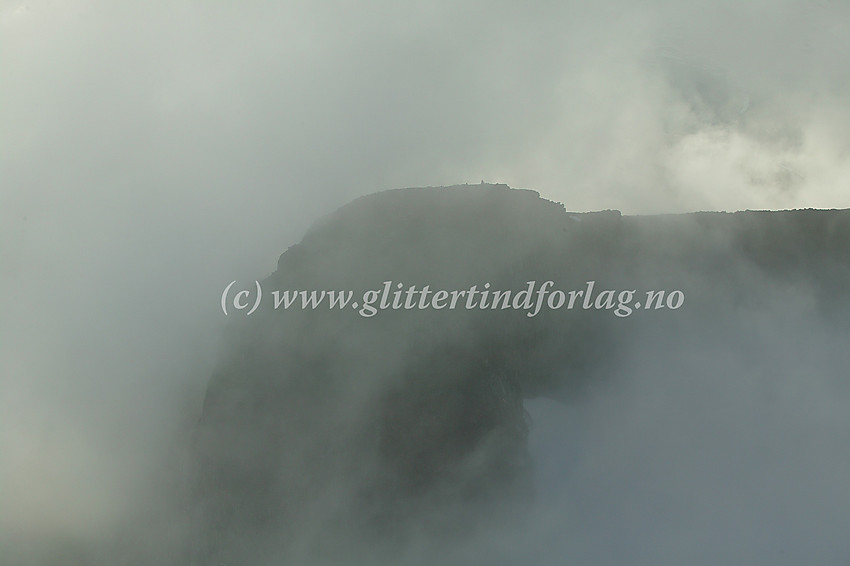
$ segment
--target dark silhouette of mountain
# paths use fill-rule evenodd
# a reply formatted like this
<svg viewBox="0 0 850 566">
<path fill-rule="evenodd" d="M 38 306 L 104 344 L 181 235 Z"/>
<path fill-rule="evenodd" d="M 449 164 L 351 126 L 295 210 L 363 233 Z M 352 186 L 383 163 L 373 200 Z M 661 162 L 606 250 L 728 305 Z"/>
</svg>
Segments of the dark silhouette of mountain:
<svg viewBox="0 0 850 566">
<path fill-rule="evenodd" d="M 650 333 L 698 341 L 703 332 L 734 332 L 736 321 L 754 308 L 784 325 L 782 296 L 809 296 L 814 310 L 839 331 L 847 332 L 850 267 L 850 210 L 757 211 L 630 217 L 615 211 L 576 213 L 531 191 L 487 184 L 386 191 L 360 198 L 317 222 L 300 241 L 280 256 L 277 271 L 261 282 L 265 295 L 258 312 L 232 322 L 217 371 L 210 381 L 193 448 L 196 466 L 192 487 L 199 528 L 192 559 L 200 564 L 243 563 L 289 549 L 305 560 L 345 560 L 353 548 L 390 550 L 418 536 L 446 540 L 465 537 L 484 521 L 515 520 L 532 497 L 527 439 L 529 425 L 522 399 L 543 395 L 567 401 L 580 399 L 586 387 L 626 371 L 620 356 L 636 335 Z M 387 308 L 367 317 L 359 311 L 365 291 L 406 291 L 411 285 L 432 290 L 522 290 L 535 281 L 531 297 L 549 279 L 557 290 L 584 290 L 572 309 L 543 307 L 534 317 L 527 308 L 480 308 L 480 297 L 473 308 L 418 308 Z M 351 290 L 359 306 L 340 309 L 273 308 L 272 290 Z M 666 291 L 647 309 L 647 291 Z M 595 294 L 589 308 L 584 307 L 590 280 Z M 620 292 L 635 291 L 628 302 Z"/>
</svg>

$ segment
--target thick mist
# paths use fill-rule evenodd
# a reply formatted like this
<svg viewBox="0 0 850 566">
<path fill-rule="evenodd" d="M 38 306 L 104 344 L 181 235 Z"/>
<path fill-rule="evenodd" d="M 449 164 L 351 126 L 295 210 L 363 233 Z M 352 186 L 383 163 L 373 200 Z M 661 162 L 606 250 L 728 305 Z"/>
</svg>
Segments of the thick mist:
<svg viewBox="0 0 850 566">
<path fill-rule="evenodd" d="M 841 563 L 850 551 L 843 535 L 848 519 L 848 494 L 841 479 L 850 462 L 846 445 L 850 428 L 847 416 L 847 329 L 826 324 L 795 291 L 785 293 L 770 309 L 788 308 L 786 316 L 752 309 L 741 312 L 734 327 L 680 328 L 677 334 L 640 336 L 622 361 L 622 372 L 606 386 L 596 388 L 585 400 L 563 407 L 541 399 L 528 404 L 536 423 L 531 438 L 541 491 L 553 497 L 540 507 L 539 529 L 529 537 L 530 554 L 540 564 L 557 564 L 562 557 L 582 563 L 648 564 L 669 563 L 708 564 L 745 562 L 749 564 L 791 564 L 810 559 L 822 563 Z"/>
<path fill-rule="evenodd" d="M 397 187 L 497 181 L 537 190 L 573 210 L 618 209 L 631 214 L 755 208 L 850 207 L 849 112 L 847 5 L 840 2 L 554 3 L 461 2 L 284 3 L 40 1 L 0 2 L 0 290 L 4 297 L 0 325 L 0 548 L 11 564 L 113 563 L 117 553 L 143 564 L 165 560 L 190 528 L 179 499 L 187 446 L 217 357 L 226 320 L 218 308 L 220 292 L 232 280 L 252 282 L 273 272 L 278 255 L 301 238 L 313 221 L 360 195 Z M 475 540 L 455 560 L 473 562 L 550 563 L 568 555 L 581 562 L 733 561 L 798 564 L 802 556 L 836 562 L 850 552 L 837 541 L 847 520 L 843 470 L 847 470 L 846 392 L 834 377 L 846 366 L 846 330 L 809 305 L 809 291 L 782 288 L 763 311 L 740 313 L 738 328 L 640 336 L 619 362 L 624 370 L 565 406 L 549 400 L 530 401 L 531 445 L 540 500 L 525 530 Z M 761 317 L 790 302 L 798 318 L 778 329 Z"/>
</svg>

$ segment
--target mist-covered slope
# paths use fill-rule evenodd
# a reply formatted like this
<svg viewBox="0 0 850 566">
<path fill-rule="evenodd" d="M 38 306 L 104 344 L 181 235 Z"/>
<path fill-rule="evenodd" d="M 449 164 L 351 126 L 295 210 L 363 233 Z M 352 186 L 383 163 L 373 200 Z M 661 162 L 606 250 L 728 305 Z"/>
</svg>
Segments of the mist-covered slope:
<svg viewBox="0 0 850 566">
<path fill-rule="evenodd" d="M 395 190 L 362 197 L 316 223 L 299 242 L 281 255 L 277 271 L 261 282 L 265 299 L 250 317 L 236 311 L 218 367 L 209 384 L 193 447 L 192 508 L 198 523 L 189 554 L 193 563 L 364 563 L 442 560 L 469 563 L 465 544 L 493 532 L 523 532 L 540 506 L 541 484 L 528 448 L 529 431 L 534 430 L 522 400 L 544 396 L 560 401 L 564 411 L 584 412 L 602 390 L 671 392 L 670 384 L 713 365 L 709 378 L 720 385 L 733 374 L 770 366 L 780 384 L 783 352 L 812 353 L 812 385 L 846 395 L 845 369 L 817 362 L 820 343 L 801 343 L 805 336 L 849 337 L 850 210 L 714 213 L 625 218 L 615 211 L 577 214 L 530 191 L 483 185 Z M 273 291 L 331 291 L 351 291 L 356 307 L 303 309 L 298 297 L 290 308 L 274 307 Z M 530 299 L 505 308 L 481 307 L 482 290 L 526 290 Z M 436 290 L 470 290 L 475 285 L 479 300 L 467 307 L 468 291 L 452 309 L 433 301 Z M 561 304 L 554 290 L 574 291 L 573 309 Z M 755 412 L 763 407 L 761 393 L 746 398 Z M 405 290 L 429 286 L 430 299 Z M 364 308 L 370 290 L 376 313 Z M 641 389 L 651 381 L 661 390 Z"/>
</svg>

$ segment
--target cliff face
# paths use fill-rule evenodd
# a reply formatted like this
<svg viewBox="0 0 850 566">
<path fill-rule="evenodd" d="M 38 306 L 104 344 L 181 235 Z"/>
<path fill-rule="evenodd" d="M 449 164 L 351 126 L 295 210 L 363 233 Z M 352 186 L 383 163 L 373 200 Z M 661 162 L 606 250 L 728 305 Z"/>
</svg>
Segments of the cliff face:
<svg viewBox="0 0 850 566">
<path fill-rule="evenodd" d="M 261 283 L 266 297 L 257 312 L 233 323 L 218 370 L 210 381 L 194 447 L 197 468 L 193 486 L 200 528 L 193 559 L 198 563 L 242 563 L 268 555 L 334 560 L 345 556 L 348 548 L 387 548 L 417 533 L 430 537 L 461 536 L 486 516 L 516 515 L 531 495 L 526 440 L 529 426 L 522 399 L 542 395 L 567 400 L 579 399 L 586 386 L 626 371 L 619 357 L 637 335 L 681 336 L 696 328 L 723 332 L 754 309 L 776 324 L 793 324 L 782 311 L 787 296 L 809 296 L 811 308 L 841 332 L 847 332 L 847 284 L 850 279 L 850 211 L 813 211 L 710 213 L 649 217 L 622 217 L 617 211 L 575 214 L 531 191 L 513 190 L 501 184 L 388 191 L 359 199 L 316 223 L 300 242 L 281 255 L 277 271 Z M 408 307 L 392 308 L 395 290 L 404 306 L 406 289 L 483 290 L 530 290 L 530 300 L 543 308 L 481 308 L 481 294 L 473 307 L 439 308 L 428 298 L 413 294 Z M 270 293 L 276 291 L 350 290 L 360 304 L 342 309 L 292 307 L 275 309 Z M 550 307 L 553 289 L 582 290 L 571 309 Z M 366 317 L 360 309 L 369 291 L 388 299 L 386 308 Z M 666 292 L 647 310 L 648 290 Z M 539 299 L 540 284 L 551 279 L 555 286 Z"/>
</svg>

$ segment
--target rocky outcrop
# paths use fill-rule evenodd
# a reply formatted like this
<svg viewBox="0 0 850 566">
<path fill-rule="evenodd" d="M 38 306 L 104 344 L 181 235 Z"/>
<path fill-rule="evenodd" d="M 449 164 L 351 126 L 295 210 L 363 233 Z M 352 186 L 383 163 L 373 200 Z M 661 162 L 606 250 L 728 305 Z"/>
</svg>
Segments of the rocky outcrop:
<svg viewBox="0 0 850 566">
<path fill-rule="evenodd" d="M 809 211 L 709 213 L 629 218 L 615 211 L 576 214 L 532 191 L 511 189 L 501 184 L 386 191 L 358 199 L 315 224 L 300 242 L 281 255 L 276 272 L 261 282 L 266 297 L 257 312 L 232 323 L 219 366 L 210 382 L 196 436 L 194 489 L 199 531 L 193 554 L 196 563 L 247 563 L 269 555 L 334 560 L 356 548 L 389 548 L 417 536 L 458 537 L 486 518 L 516 515 L 531 495 L 526 439 L 529 426 L 522 399 L 542 395 L 565 399 L 580 396 L 583 386 L 621 372 L 618 353 L 635 333 L 668 332 L 699 325 L 723 328 L 742 305 L 776 309 L 775 289 L 799 289 L 841 328 L 846 328 L 850 274 L 850 211 Z M 271 291 L 350 291 L 360 304 L 341 309 L 274 308 Z M 482 291 L 531 289 L 531 303 L 542 301 L 542 308 L 481 308 Z M 434 291 L 472 289 L 479 293 L 472 307 L 434 308 Z M 556 289 L 578 291 L 572 308 L 550 308 L 551 291 L 540 299 L 537 292 L 546 280 Z M 369 317 L 361 310 L 366 291 L 390 300 Z M 411 286 L 432 291 L 431 299 L 404 294 Z M 646 291 L 667 292 L 647 310 Z M 400 291 L 401 307 L 392 308 L 393 292 Z M 669 297 L 679 290 L 684 302 Z"/>
</svg>

